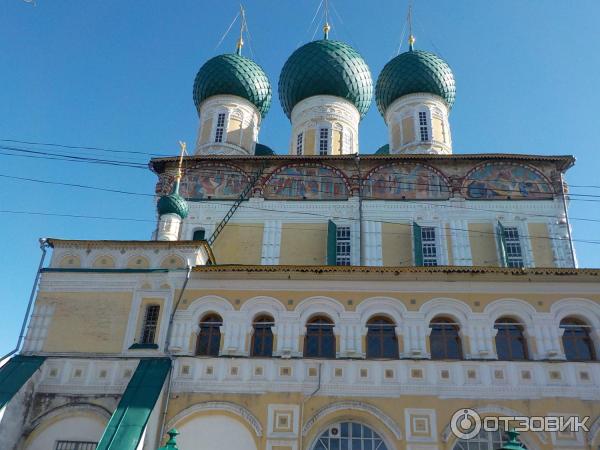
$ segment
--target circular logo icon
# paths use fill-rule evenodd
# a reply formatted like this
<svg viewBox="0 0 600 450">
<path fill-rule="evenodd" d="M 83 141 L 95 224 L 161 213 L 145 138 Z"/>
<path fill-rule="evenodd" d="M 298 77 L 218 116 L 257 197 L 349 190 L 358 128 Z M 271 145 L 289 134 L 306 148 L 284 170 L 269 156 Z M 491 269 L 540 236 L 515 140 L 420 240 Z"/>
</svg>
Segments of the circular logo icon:
<svg viewBox="0 0 600 450">
<path fill-rule="evenodd" d="M 453 414 L 451 421 L 451 428 L 454 435 L 458 438 L 467 440 L 476 436 L 481 429 L 482 424 L 481 419 L 478 413 L 471 409 L 460 409 Z"/>
</svg>

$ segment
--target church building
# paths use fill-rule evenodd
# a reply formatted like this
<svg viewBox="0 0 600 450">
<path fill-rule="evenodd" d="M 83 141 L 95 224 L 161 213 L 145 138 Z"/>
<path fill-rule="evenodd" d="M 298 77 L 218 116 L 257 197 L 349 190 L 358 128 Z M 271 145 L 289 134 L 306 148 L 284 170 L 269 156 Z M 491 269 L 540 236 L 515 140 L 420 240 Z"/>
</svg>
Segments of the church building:
<svg viewBox="0 0 600 450">
<path fill-rule="evenodd" d="M 166 443 L 168 430 L 177 429 L 177 449 L 189 450 L 497 450 L 505 441 L 504 431 L 481 430 L 468 440 L 452 431 L 461 411 L 473 411 L 479 418 L 541 416 L 581 419 L 589 430 L 527 431 L 519 437 L 528 450 L 598 450 L 600 439 L 600 269 L 578 268 L 567 214 L 568 192 L 565 177 L 576 160 L 570 155 L 463 153 L 452 147 L 451 111 L 459 97 L 450 65 L 434 53 L 417 48 L 411 35 L 409 49 L 390 60 L 375 78 L 362 55 L 345 42 L 329 39 L 329 24 L 324 25 L 324 37 L 297 48 L 282 66 L 277 94 L 290 123 L 288 147 L 275 151 L 258 139 L 273 98 L 274 86 L 258 63 L 243 55 L 241 39 L 234 53 L 218 55 L 202 64 L 193 83 L 193 98 L 199 117 L 197 139 L 188 152 L 149 161 L 156 178 L 156 230 L 138 241 L 41 239 L 42 257 L 23 345 L 0 369 L 0 450 L 155 450 Z M 387 127 L 387 136 L 367 148 L 359 148 L 360 121 L 374 101 Z"/>
</svg>

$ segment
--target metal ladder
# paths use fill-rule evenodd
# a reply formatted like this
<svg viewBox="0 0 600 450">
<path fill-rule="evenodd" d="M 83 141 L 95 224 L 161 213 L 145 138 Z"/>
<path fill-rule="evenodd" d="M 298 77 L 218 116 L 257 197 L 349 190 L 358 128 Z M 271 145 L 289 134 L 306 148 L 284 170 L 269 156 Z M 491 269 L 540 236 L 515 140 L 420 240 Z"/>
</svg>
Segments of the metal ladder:
<svg viewBox="0 0 600 450">
<path fill-rule="evenodd" d="M 233 204 L 227 213 L 222 220 L 217 226 L 212 234 L 207 241 L 207 242 L 211 247 L 223 229 L 234 214 L 242 202 L 242 201 L 246 200 L 248 195 L 255 185 L 258 180 L 262 175 L 267 164 L 263 162 L 261 166 L 257 172 L 253 175 L 248 184 Z"/>
</svg>

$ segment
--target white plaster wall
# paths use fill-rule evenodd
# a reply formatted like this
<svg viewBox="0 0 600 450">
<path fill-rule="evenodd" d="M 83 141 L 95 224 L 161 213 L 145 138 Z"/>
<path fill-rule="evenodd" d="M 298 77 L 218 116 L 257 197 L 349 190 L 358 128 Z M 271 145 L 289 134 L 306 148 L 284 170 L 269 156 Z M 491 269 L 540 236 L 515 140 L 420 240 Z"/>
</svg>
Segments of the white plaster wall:
<svg viewBox="0 0 600 450">
<path fill-rule="evenodd" d="M 25 450 L 50 450 L 55 448 L 57 440 L 77 441 L 96 442 L 100 441 L 105 425 L 99 419 L 83 416 L 78 417 L 68 417 L 57 422 L 42 431 L 31 441 L 25 446 Z"/>
<path fill-rule="evenodd" d="M 210 415 L 212 416 L 198 417 L 176 427 L 181 434 L 176 438 L 179 449 L 210 450 L 229 450 L 233 449 L 248 450 L 257 450 L 253 437 L 246 427 L 238 421 L 223 415 Z"/>
</svg>

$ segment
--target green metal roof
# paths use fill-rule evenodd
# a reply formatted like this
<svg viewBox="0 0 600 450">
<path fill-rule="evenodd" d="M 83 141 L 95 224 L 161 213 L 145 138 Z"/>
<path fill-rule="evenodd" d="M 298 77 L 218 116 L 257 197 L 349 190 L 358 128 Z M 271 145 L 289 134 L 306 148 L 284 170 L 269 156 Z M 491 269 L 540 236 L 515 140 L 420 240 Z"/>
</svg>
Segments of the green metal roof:
<svg viewBox="0 0 600 450">
<path fill-rule="evenodd" d="M 389 144 L 383 144 L 374 154 L 387 155 L 390 153 L 389 150 Z"/>
<path fill-rule="evenodd" d="M 11 359 L 0 368 L 0 409 L 5 406 L 29 379 L 42 365 L 46 358 L 37 356 L 27 356 L 17 355 Z"/>
<path fill-rule="evenodd" d="M 189 206 L 187 202 L 179 193 L 179 180 L 176 180 L 171 194 L 163 196 L 158 200 L 157 207 L 158 215 L 160 216 L 164 214 L 175 214 L 184 219 L 189 215 Z"/>
<path fill-rule="evenodd" d="M 430 93 L 442 97 L 450 108 L 454 105 L 456 89 L 454 77 L 451 69 L 445 61 L 433 53 L 419 50 L 410 50 L 397 56 L 387 63 L 378 77 L 376 88 L 376 103 L 380 112 L 383 116 L 389 105 L 402 96 L 414 93 Z"/>
<path fill-rule="evenodd" d="M 343 42 L 325 39 L 311 42 L 297 49 L 289 58 L 282 69 L 279 81 L 279 97 L 284 111 L 289 118 L 294 107 L 297 103 L 307 98 L 318 95 L 330 95 L 343 98 L 353 103 L 363 118 L 371 104 L 373 92 L 373 83 L 369 68 L 360 54 L 350 46 Z"/>
<path fill-rule="evenodd" d="M 259 156 L 274 155 L 275 153 L 271 148 L 263 144 L 257 143 L 255 147 L 255 155 Z"/>
<path fill-rule="evenodd" d="M 263 69 L 256 62 L 237 54 L 223 54 L 210 59 L 201 67 L 196 76 L 193 89 L 194 102 L 199 114 L 201 103 L 209 97 L 216 95 L 233 95 L 241 97 L 249 101 L 256 106 L 263 118 L 271 106 L 272 92 L 270 83 Z"/>
<path fill-rule="evenodd" d="M 141 360 L 106 428 L 96 450 L 135 450 L 141 439 L 148 420 L 157 400 L 167 375 L 171 367 L 171 362 L 169 358 L 155 358 Z"/>
</svg>

